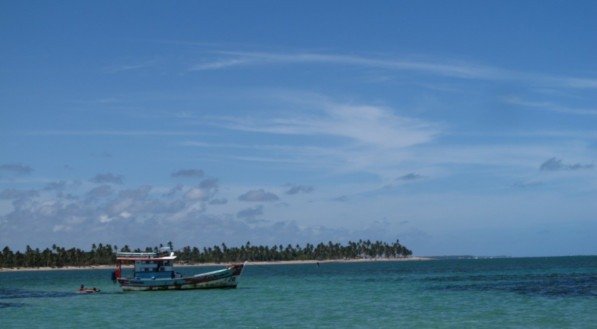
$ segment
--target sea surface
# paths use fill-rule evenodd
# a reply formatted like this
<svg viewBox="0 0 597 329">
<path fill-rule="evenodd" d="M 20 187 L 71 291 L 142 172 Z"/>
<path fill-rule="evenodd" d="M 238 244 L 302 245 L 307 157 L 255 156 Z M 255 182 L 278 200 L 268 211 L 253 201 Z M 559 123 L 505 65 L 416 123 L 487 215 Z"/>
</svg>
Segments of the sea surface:
<svg viewBox="0 0 597 329">
<path fill-rule="evenodd" d="M 334 263 L 287 265 L 247 265 L 237 289 L 148 292 L 122 292 L 110 279 L 111 270 L 87 270 L 0 272 L 0 328 L 284 328 L 597 328 L 597 256 L 581 257 L 519 258 L 416 261 L 398 262 Z M 102 289 L 100 294 L 80 295 L 75 292 L 81 284 Z M 207 267 L 185 267 L 178 270 L 188 274 L 206 271 Z"/>
</svg>

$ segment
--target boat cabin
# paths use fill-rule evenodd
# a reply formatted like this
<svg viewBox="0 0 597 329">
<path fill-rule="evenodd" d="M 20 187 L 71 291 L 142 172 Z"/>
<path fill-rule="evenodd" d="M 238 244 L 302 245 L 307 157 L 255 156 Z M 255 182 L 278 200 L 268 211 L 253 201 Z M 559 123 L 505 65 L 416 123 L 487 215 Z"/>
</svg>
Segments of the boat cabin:
<svg viewBox="0 0 597 329">
<path fill-rule="evenodd" d="M 173 263 L 176 257 L 173 252 L 168 249 L 168 251 L 163 250 L 159 253 L 149 252 L 143 252 L 139 253 L 131 252 L 118 252 L 115 274 L 116 278 L 120 278 L 121 276 L 123 264 L 133 264 L 133 272 L 132 278 L 137 280 L 166 279 L 166 278 L 170 279 L 178 276 L 174 270 Z"/>
</svg>

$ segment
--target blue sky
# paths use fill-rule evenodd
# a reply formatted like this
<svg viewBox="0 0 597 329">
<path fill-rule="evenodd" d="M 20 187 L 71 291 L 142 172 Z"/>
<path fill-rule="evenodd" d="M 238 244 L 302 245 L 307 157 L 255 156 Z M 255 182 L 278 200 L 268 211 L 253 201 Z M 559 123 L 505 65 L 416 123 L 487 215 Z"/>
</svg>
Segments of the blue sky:
<svg viewBox="0 0 597 329">
<path fill-rule="evenodd" d="M 0 9 L 0 244 L 17 248 L 59 245 L 87 247 L 95 241 L 142 247 L 172 241 L 177 245 L 297 243 L 367 239 L 400 240 L 419 255 L 463 254 L 524 256 L 587 254 L 597 253 L 597 167 L 597 6 L 594 1 L 416 1 L 381 1 L 370 4 L 354 1 L 240 2 L 25 2 L 1 3 Z"/>
</svg>

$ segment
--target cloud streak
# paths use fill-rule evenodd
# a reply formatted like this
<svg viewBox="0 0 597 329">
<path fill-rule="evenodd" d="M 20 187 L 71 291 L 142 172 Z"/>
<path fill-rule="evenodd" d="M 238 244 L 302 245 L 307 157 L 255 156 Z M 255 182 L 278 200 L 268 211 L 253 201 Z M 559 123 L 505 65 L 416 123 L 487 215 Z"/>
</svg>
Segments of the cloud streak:
<svg viewBox="0 0 597 329">
<path fill-rule="evenodd" d="M 242 141 L 234 143 L 215 144 L 187 141 L 181 145 L 209 148 L 213 147 L 234 149 L 224 156 L 228 160 L 258 162 L 283 163 L 287 165 L 320 170 L 324 168 L 338 174 L 362 171 L 384 176 L 387 169 L 395 166 L 405 159 L 412 148 L 433 143 L 442 134 L 444 127 L 436 123 L 400 115 L 394 108 L 365 104 L 340 103 L 321 95 L 289 92 L 271 92 L 268 99 L 274 101 L 274 105 L 280 108 L 276 115 L 236 117 L 208 117 L 198 123 L 238 132 L 251 133 L 258 135 L 284 135 L 290 138 L 273 138 L 269 140 L 279 141 L 278 145 L 247 144 Z M 327 142 L 314 144 L 316 140 L 324 140 Z M 284 111 L 290 107 L 293 111 Z M 395 173 L 386 173 L 395 177 Z"/>
<path fill-rule="evenodd" d="M 536 102 L 523 100 L 519 98 L 515 97 L 510 97 L 505 99 L 506 102 L 510 104 L 521 106 L 537 110 L 545 111 L 564 114 L 574 115 L 593 116 L 597 116 L 597 109 L 576 108 L 560 106 L 549 102 Z"/>
<path fill-rule="evenodd" d="M 105 68 L 104 71 L 105 72 L 110 74 L 114 74 L 118 73 L 131 71 L 140 70 L 152 67 L 156 65 L 158 61 L 154 60 L 150 60 L 150 61 L 141 62 L 136 64 L 129 64 L 113 65 Z"/>
<path fill-rule="evenodd" d="M 475 78 L 495 78 L 503 75 L 500 71 L 490 67 L 476 65 L 457 63 L 452 63 L 448 64 L 435 62 L 416 61 L 389 59 L 379 59 L 359 56 L 335 54 L 307 53 L 277 53 L 255 52 L 228 52 L 222 51 L 218 53 L 225 57 L 213 61 L 205 62 L 193 65 L 189 70 L 196 71 L 223 69 L 242 66 L 259 65 L 292 64 L 326 64 L 359 66 L 388 69 L 391 70 L 407 70 L 468 79 Z"/>
<path fill-rule="evenodd" d="M 494 81 L 498 80 L 530 82 L 534 84 L 556 86 L 574 89 L 597 89 L 597 79 L 573 77 L 559 77 L 509 70 L 501 68 L 461 61 L 445 62 L 434 60 L 427 61 L 390 58 L 379 58 L 353 55 L 316 53 L 312 52 L 292 53 L 251 52 L 231 51 L 217 51 L 220 57 L 195 64 L 190 67 L 190 71 L 199 71 L 218 70 L 263 65 L 283 65 L 316 64 L 339 65 L 375 68 L 396 71 L 410 71 L 420 73 L 454 78 L 474 80 L 489 80 Z"/>
</svg>

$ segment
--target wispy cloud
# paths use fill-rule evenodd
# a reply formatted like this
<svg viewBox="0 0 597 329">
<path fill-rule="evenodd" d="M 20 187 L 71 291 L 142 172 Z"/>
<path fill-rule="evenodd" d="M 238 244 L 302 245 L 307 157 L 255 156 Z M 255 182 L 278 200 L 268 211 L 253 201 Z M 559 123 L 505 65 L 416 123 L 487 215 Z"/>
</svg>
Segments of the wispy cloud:
<svg viewBox="0 0 597 329">
<path fill-rule="evenodd" d="M 559 79 L 555 78 L 557 82 L 564 84 L 571 88 L 586 89 L 597 89 L 597 79 L 583 78 L 573 78 L 567 77 L 569 78 L 563 78 Z"/>
<path fill-rule="evenodd" d="M 511 138 L 513 137 L 520 138 L 552 138 L 561 140 L 562 139 L 581 139 L 583 140 L 597 138 L 597 131 L 580 129 L 578 130 L 529 130 L 523 131 L 519 130 L 511 131 L 498 131 L 494 132 L 484 131 L 470 131 L 466 132 L 456 131 L 447 132 L 446 134 L 454 136 L 463 136 L 472 138 L 479 137 Z"/>
<path fill-rule="evenodd" d="M 517 97 L 509 97 L 504 99 L 509 104 L 521 106 L 538 110 L 546 111 L 565 114 L 580 115 L 584 115 L 597 116 L 597 109 L 575 108 L 570 107 L 562 106 L 549 102 L 543 102 L 529 101 L 521 99 Z"/>
<path fill-rule="evenodd" d="M 267 94 L 275 100 L 273 108 L 281 108 L 268 116 L 226 117 L 205 117 L 200 123 L 220 128 L 265 135 L 285 135 L 284 138 L 259 138 L 254 140 L 280 143 L 274 144 L 245 143 L 242 139 L 226 143 L 201 141 L 187 141 L 181 145 L 227 150 L 213 156 L 225 161 L 236 160 L 267 163 L 278 163 L 303 169 L 310 169 L 332 175 L 358 173 L 372 174 L 386 182 L 392 182 L 403 174 L 402 181 L 419 178 L 420 173 L 412 172 L 413 168 L 420 168 L 426 172 L 457 170 L 457 166 L 469 165 L 517 168 L 526 171 L 536 170 L 538 161 L 556 154 L 571 156 L 580 152 L 586 152 L 586 143 L 577 140 L 597 137 L 592 131 L 536 131 L 500 132 L 495 135 L 490 132 L 473 133 L 460 131 L 450 132 L 448 126 L 415 118 L 403 117 L 400 110 L 389 107 L 369 104 L 340 103 L 322 95 L 274 91 Z M 472 144 L 467 141 L 457 141 L 469 134 L 480 142 Z M 490 147 L 484 143 L 488 136 L 492 138 Z M 553 141 L 546 144 L 545 137 L 551 137 Z M 450 135 L 459 137 L 454 139 Z"/>
<path fill-rule="evenodd" d="M 290 135 L 324 135 L 347 139 L 361 145 L 367 145 L 387 148 L 406 147 L 429 142 L 439 133 L 439 127 L 431 123 L 416 119 L 397 115 L 391 109 L 372 105 L 358 105 L 333 102 L 321 97 L 314 97 L 308 102 L 312 115 L 277 117 L 272 118 L 238 117 L 225 117 L 213 118 L 212 123 L 228 129 L 251 132 Z"/>
<path fill-rule="evenodd" d="M 235 66 L 239 66 L 245 64 L 251 64 L 251 61 L 246 59 L 222 59 L 224 60 L 219 60 L 211 62 L 207 62 L 194 65 L 191 70 L 195 71 L 212 70 L 222 69 Z"/>
<path fill-rule="evenodd" d="M 471 63 L 470 61 L 416 60 L 399 58 L 317 53 L 313 52 L 281 53 L 259 52 L 224 51 L 217 51 L 218 57 L 210 60 L 205 60 L 190 67 L 191 71 L 219 70 L 247 66 L 293 64 L 315 64 L 344 65 L 374 68 L 396 71 L 410 71 L 433 75 L 463 79 L 524 81 L 542 85 L 549 85 L 575 89 L 597 89 L 597 79 L 577 77 L 562 77 L 518 71 L 485 65 Z"/>
<path fill-rule="evenodd" d="M 441 135 L 443 127 L 435 123 L 400 115 L 393 108 L 367 104 L 356 104 L 335 102 L 321 95 L 289 93 L 272 96 L 281 110 L 274 115 L 235 117 L 207 117 L 197 123 L 222 129 L 266 135 L 285 135 L 290 138 L 277 138 L 278 145 L 237 142 L 233 143 L 183 142 L 187 146 L 239 149 L 239 153 L 232 150 L 221 156 L 231 159 L 246 161 L 294 164 L 309 168 L 327 169 L 338 173 L 345 172 L 365 171 L 379 174 L 381 168 L 398 164 L 408 149 L 433 142 Z M 286 111 L 287 108 L 304 109 L 304 111 Z M 318 142 L 324 139 L 325 143 Z"/>
<path fill-rule="evenodd" d="M 196 64 L 191 67 L 191 71 L 222 69 L 240 66 L 276 64 L 326 64 L 359 66 L 388 69 L 393 70 L 408 70 L 461 78 L 497 78 L 503 75 L 503 73 L 491 67 L 461 63 L 446 63 L 390 59 L 382 59 L 350 55 L 334 54 L 325 54 L 308 52 L 300 53 L 277 53 L 255 52 L 232 52 L 220 51 L 222 58 L 217 59 Z"/>
<path fill-rule="evenodd" d="M 158 61 L 154 60 L 149 60 L 143 62 L 132 64 L 128 64 L 112 65 L 105 68 L 104 67 L 104 72 L 112 74 L 124 72 L 129 71 L 139 70 L 152 67 L 156 65 Z"/>
</svg>

